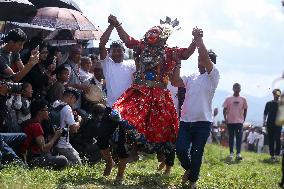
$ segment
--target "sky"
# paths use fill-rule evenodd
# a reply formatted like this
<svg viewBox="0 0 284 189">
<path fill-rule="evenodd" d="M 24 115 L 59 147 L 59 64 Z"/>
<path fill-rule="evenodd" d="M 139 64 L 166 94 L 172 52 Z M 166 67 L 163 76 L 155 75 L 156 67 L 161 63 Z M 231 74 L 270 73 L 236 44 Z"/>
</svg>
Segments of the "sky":
<svg viewBox="0 0 284 189">
<path fill-rule="evenodd" d="M 115 15 L 129 35 L 137 39 L 141 39 L 146 31 L 151 27 L 159 24 L 159 20 L 168 16 L 179 20 L 181 29 L 175 32 L 169 37 L 168 42 L 169 46 L 187 47 L 191 43 L 192 37 L 191 32 L 193 27 L 197 26 L 203 29 L 204 33 L 204 43 L 208 49 L 213 49 L 218 55 L 216 67 L 220 70 L 220 79 L 218 90 L 222 90 L 232 92 L 232 85 L 237 82 L 241 84 L 243 94 L 261 97 L 271 94 L 272 84 L 275 79 L 281 77 L 284 71 L 284 8 L 281 7 L 281 0 L 204 0 L 200 1 L 192 0 L 125 0 L 74 0 L 79 6 L 86 17 L 102 30 L 105 31 L 108 25 L 107 19 L 110 14 Z M 181 71 L 182 75 L 188 75 L 198 71 L 197 66 L 197 52 L 187 60 L 182 61 L 182 67 Z M 274 86 L 284 90 L 284 80 L 276 83 Z M 120 39 L 114 30 L 110 38 L 114 40 Z"/>
</svg>

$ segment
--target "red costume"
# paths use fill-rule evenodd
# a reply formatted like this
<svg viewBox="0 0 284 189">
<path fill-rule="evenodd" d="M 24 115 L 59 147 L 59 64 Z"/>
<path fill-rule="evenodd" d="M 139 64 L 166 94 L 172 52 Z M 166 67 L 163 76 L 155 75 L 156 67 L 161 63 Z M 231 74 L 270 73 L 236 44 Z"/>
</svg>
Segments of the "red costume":
<svg viewBox="0 0 284 189">
<path fill-rule="evenodd" d="M 182 56 L 183 52 L 187 50 L 186 48 L 171 48 L 166 46 L 164 41 L 163 45 L 155 45 L 165 39 L 160 36 L 163 31 L 163 27 L 157 26 L 149 30 L 146 34 L 144 40 L 139 41 L 132 38 L 129 41 L 126 46 L 134 50 L 136 66 L 136 72 L 135 72 L 133 85 L 127 90 L 124 93 L 116 102 L 113 106 L 113 108 L 118 110 L 124 120 L 126 120 L 137 129 L 137 131 L 145 135 L 146 139 L 150 142 L 160 143 L 169 142 L 175 142 L 178 129 L 178 117 L 169 90 L 166 88 L 169 80 L 169 76 L 173 71 L 176 65 L 174 54 L 177 53 L 177 59 L 187 59 Z"/>
</svg>

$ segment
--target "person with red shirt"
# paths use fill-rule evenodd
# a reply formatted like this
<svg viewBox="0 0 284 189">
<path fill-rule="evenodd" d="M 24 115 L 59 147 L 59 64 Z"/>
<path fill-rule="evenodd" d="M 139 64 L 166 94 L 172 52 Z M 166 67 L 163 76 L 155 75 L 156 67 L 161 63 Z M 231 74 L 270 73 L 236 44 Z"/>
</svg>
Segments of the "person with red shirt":
<svg viewBox="0 0 284 189">
<path fill-rule="evenodd" d="M 21 151 L 26 157 L 27 163 L 32 166 L 47 167 L 51 167 L 55 169 L 60 169 L 66 167 L 68 162 L 67 158 L 63 156 L 54 156 L 50 153 L 53 147 L 61 135 L 61 130 L 55 130 L 53 136 L 48 136 L 44 138 L 45 134 L 42 127 L 42 122 L 48 119 L 48 109 L 46 101 L 43 100 L 33 101 L 30 107 L 31 115 L 31 119 L 30 119 L 23 123 L 23 130 L 27 137 L 22 146 Z"/>
</svg>

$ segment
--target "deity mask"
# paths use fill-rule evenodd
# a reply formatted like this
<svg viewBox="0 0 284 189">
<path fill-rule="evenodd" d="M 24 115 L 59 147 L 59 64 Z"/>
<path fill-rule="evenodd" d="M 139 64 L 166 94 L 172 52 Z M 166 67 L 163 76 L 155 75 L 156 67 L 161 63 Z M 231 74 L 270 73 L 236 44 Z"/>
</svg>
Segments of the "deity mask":
<svg viewBox="0 0 284 189">
<path fill-rule="evenodd" d="M 159 27 L 156 26 L 152 28 L 147 31 L 145 35 L 145 41 L 151 45 L 153 45 L 159 42 L 160 38 L 161 30 Z"/>
</svg>

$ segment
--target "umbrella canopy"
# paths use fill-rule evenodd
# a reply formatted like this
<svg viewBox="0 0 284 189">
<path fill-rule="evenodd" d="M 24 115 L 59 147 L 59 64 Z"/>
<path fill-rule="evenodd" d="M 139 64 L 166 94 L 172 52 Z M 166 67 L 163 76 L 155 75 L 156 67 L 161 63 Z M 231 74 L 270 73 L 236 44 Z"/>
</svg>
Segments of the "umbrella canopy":
<svg viewBox="0 0 284 189">
<path fill-rule="evenodd" d="M 26 34 L 28 38 L 29 39 L 30 39 L 35 36 L 38 36 L 42 38 L 43 39 L 48 36 L 51 32 L 55 30 L 56 29 L 39 26 L 36 26 L 25 23 L 13 22 L 7 22 L 5 27 L 6 29 L 6 31 L 8 31 L 15 28 L 19 28 L 20 27 Z"/>
<path fill-rule="evenodd" d="M 31 16 L 35 15 L 36 11 L 36 7 L 31 3 L 27 0 L 0 0 L 0 20 L 3 21 L 21 21 L 26 18 Z"/>
<path fill-rule="evenodd" d="M 52 7 L 44 7 L 46 8 L 41 8 L 37 10 L 37 14 L 27 22 L 30 23 L 28 24 L 40 26 L 57 29 L 81 30 L 96 30 L 95 26 L 84 16 L 81 12 L 69 9 L 64 8 Z"/>
<path fill-rule="evenodd" d="M 29 0 L 30 2 L 36 6 L 36 8 L 50 7 L 54 7 L 65 8 L 76 10 L 82 12 L 77 4 L 72 0 Z"/>
<path fill-rule="evenodd" d="M 72 31 L 65 29 L 61 29 L 63 30 L 56 30 L 50 33 L 50 34 L 44 39 L 48 41 L 49 40 L 99 40 L 103 33 L 100 29 L 95 30 L 91 31 L 84 31 L 78 30 Z"/>
</svg>

